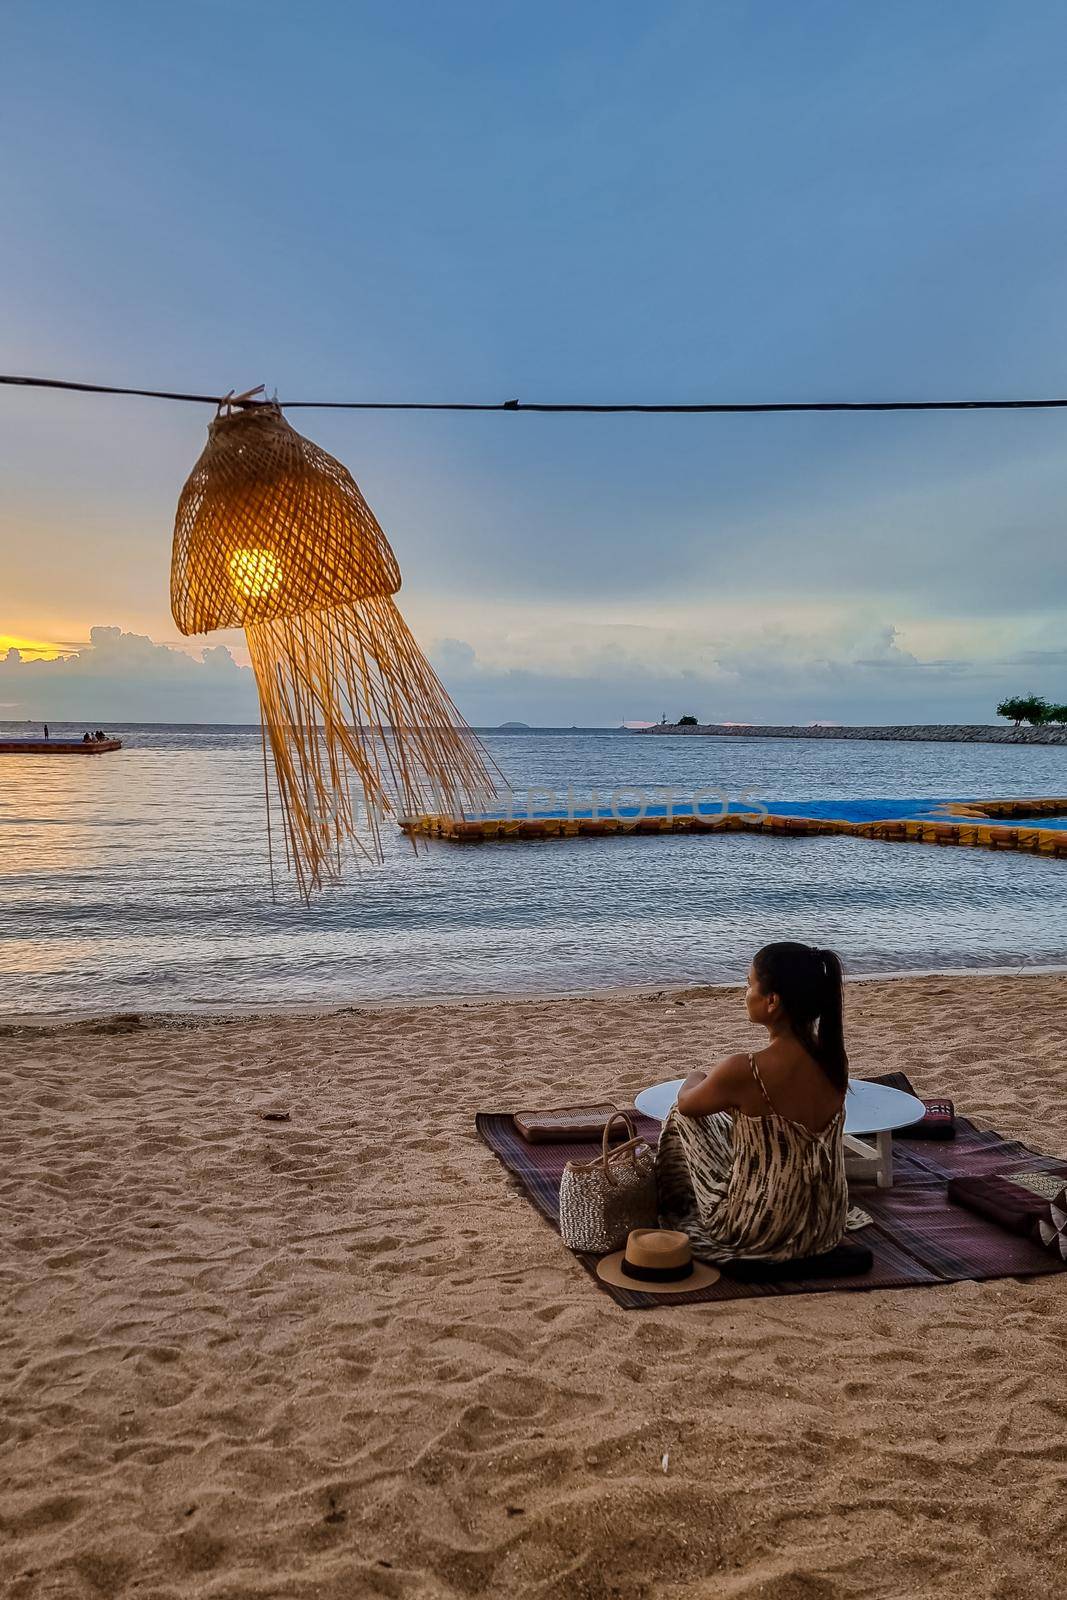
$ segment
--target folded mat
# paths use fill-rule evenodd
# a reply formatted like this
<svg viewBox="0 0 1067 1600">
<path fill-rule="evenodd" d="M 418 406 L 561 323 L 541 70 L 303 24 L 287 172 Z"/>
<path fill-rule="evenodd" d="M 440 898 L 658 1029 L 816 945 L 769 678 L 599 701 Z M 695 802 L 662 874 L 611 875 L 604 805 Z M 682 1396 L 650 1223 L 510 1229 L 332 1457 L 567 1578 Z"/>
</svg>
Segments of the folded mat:
<svg viewBox="0 0 1067 1600">
<path fill-rule="evenodd" d="M 742 1281 L 727 1268 L 716 1284 L 688 1294 L 654 1295 L 604 1284 L 595 1277 L 596 1255 L 575 1253 L 600 1288 L 625 1308 L 642 1309 L 657 1306 L 811 1292 L 907 1287 L 973 1279 L 1036 1275 L 1067 1270 L 1067 1265 L 1031 1239 L 1015 1235 L 948 1200 L 946 1190 L 949 1178 L 992 1175 L 1012 1169 L 1058 1173 L 1067 1164 L 956 1116 L 956 1139 L 895 1145 L 893 1189 L 863 1188 L 861 1199 L 873 1222 L 846 1242 L 869 1247 L 874 1261 L 868 1274 Z M 512 1175 L 527 1198 L 558 1230 L 558 1194 L 563 1168 L 569 1159 L 592 1159 L 600 1145 L 528 1145 L 515 1130 L 511 1114 L 478 1113 L 476 1130 Z M 653 1146 L 658 1142 L 660 1124 L 655 1119 L 637 1117 L 638 1132 Z M 914 1092 L 904 1073 L 894 1073 L 872 1080 Z"/>
<path fill-rule="evenodd" d="M 606 1102 L 516 1113 L 514 1117 L 515 1128 L 528 1143 L 574 1143 L 602 1137 L 604 1128 L 621 1112 L 632 1120 L 637 1114 L 633 1106 L 621 1107 Z M 612 1135 L 625 1140 L 624 1125 L 618 1122 Z"/>
</svg>

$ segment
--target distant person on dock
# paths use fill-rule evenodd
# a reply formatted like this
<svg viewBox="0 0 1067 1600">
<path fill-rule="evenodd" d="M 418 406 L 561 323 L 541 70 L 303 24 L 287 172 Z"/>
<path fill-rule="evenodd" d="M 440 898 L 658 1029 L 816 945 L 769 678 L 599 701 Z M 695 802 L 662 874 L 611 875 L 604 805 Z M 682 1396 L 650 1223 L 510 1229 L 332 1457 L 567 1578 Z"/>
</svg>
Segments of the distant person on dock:
<svg viewBox="0 0 1067 1600">
<path fill-rule="evenodd" d="M 737 1053 L 688 1076 L 662 1129 L 656 1164 L 661 1226 L 686 1232 L 695 1255 L 711 1261 L 735 1258 L 785 1260 L 826 1252 L 842 1242 L 848 1213 L 843 1140 L 848 1061 L 843 1041 L 841 964 L 835 952 L 788 941 L 761 948 L 749 969 L 745 1000 L 749 1021 L 768 1030 L 768 1045 L 753 1054 Z"/>
</svg>

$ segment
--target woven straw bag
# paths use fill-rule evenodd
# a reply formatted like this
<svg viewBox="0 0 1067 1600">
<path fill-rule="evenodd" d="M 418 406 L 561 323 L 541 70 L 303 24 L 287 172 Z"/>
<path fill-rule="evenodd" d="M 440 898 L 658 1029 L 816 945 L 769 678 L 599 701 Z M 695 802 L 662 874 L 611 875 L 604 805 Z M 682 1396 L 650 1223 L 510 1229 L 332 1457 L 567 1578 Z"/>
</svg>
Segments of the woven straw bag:
<svg viewBox="0 0 1067 1600">
<path fill-rule="evenodd" d="M 571 1249 L 594 1252 L 609 1252 L 621 1248 L 634 1228 L 655 1228 L 658 1222 L 654 1151 L 636 1135 L 634 1123 L 622 1110 L 612 1116 L 603 1129 L 601 1155 L 587 1162 L 568 1162 L 562 1176 L 559 1199 L 560 1229 L 565 1244 Z M 617 1118 L 623 1121 L 630 1135 L 626 1142 L 609 1149 L 610 1132 Z"/>
</svg>

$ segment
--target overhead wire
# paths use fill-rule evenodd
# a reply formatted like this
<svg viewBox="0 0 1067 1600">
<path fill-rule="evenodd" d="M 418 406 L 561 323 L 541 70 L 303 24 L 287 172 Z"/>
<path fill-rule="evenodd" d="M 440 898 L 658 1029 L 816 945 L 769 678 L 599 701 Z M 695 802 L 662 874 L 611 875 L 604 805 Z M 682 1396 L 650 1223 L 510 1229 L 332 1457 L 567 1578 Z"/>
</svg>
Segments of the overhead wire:
<svg viewBox="0 0 1067 1600">
<path fill-rule="evenodd" d="M 251 407 L 262 404 L 276 404 L 284 410 L 305 409 L 399 412 L 520 412 L 550 414 L 616 414 L 685 415 L 805 413 L 991 411 L 1067 409 L 1067 398 L 994 398 L 931 400 L 862 400 L 676 403 L 636 403 L 532 402 L 516 398 L 498 402 L 279 400 L 268 401 L 251 397 L 257 390 L 235 398 L 232 391 L 226 394 L 207 394 L 121 386 L 20 375 L 0 375 L 0 385 L 98 395 L 126 396 L 222 406 Z"/>
</svg>

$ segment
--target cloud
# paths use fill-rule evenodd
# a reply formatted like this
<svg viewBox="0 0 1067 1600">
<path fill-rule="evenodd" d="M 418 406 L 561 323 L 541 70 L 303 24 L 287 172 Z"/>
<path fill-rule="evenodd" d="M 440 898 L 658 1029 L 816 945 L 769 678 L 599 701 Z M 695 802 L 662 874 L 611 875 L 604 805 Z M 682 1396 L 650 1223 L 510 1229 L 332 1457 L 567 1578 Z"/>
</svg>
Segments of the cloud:
<svg viewBox="0 0 1067 1600">
<path fill-rule="evenodd" d="M 117 626 L 92 627 L 89 644 L 71 655 L 50 660 L 25 658 L 18 648 L 10 648 L 0 660 L 0 698 L 11 719 L 103 722 L 257 722 L 258 715 L 256 691 L 252 670 L 238 664 L 225 644 L 202 649 L 197 655 L 157 643 L 146 636 L 124 632 Z"/>
<path fill-rule="evenodd" d="M 731 629 L 720 613 L 706 629 L 689 618 L 676 626 L 550 618 L 542 625 L 489 622 L 470 639 L 446 635 L 430 648 L 430 658 L 468 721 L 488 727 L 513 718 L 542 726 L 610 725 L 689 713 L 709 721 L 774 722 L 882 722 L 991 721 L 1003 695 L 1032 690 L 1065 699 L 1060 680 L 1064 652 L 1042 647 L 965 653 L 921 651 L 893 621 L 857 614 L 809 621 L 805 627 L 789 627 L 775 616 L 753 623 L 746 611 Z M 64 658 L 27 660 L 15 647 L 0 657 L 0 714 L 5 718 L 79 722 L 99 726 L 121 722 L 256 723 L 259 708 L 253 675 L 224 643 L 190 652 L 112 626 L 91 628 L 89 644 Z"/>
<path fill-rule="evenodd" d="M 1051 668 L 1062 669 L 1067 668 L 1067 647 L 1049 649 L 1034 649 L 1024 650 L 1011 658 L 1012 663 L 1041 670 Z"/>
<path fill-rule="evenodd" d="M 548 725 L 597 724 L 688 713 L 709 721 L 797 722 L 990 721 L 1005 684 L 1014 687 L 1014 673 L 1003 663 L 962 658 L 922 659 L 906 647 L 895 624 L 858 624 L 803 633 L 767 626 L 732 639 L 713 639 L 679 629 L 597 626 L 493 637 L 484 651 L 465 640 L 444 639 L 431 650 L 431 658 L 470 720 L 487 725 L 512 718 Z"/>
</svg>

